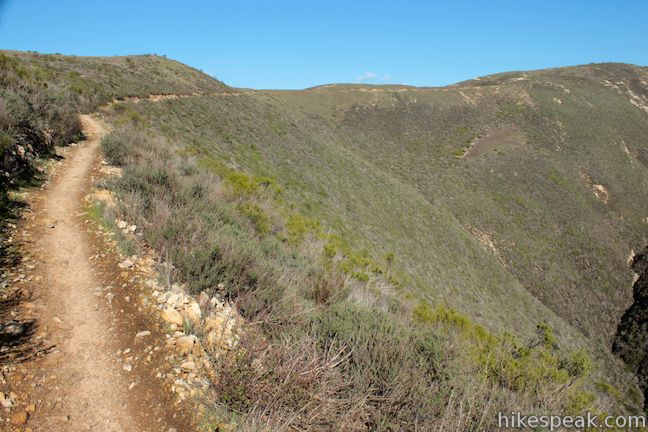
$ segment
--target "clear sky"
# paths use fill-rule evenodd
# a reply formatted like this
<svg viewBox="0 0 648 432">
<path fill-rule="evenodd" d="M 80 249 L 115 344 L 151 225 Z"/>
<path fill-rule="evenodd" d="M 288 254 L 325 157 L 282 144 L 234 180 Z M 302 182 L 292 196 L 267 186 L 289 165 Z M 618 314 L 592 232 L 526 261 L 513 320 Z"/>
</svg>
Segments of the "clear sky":
<svg viewBox="0 0 648 432">
<path fill-rule="evenodd" d="M 402 83 L 413 85 L 443 85 L 490 73 L 609 61 L 648 65 L 648 1 L 601 0 L 431 1 L 390 0 L 264 1 L 231 0 L 227 1 L 69 0 L 0 0 L 0 48 L 80 55 L 119 55 L 145 53 L 163 54 L 198 68 L 234 86 L 257 88 L 301 88 L 332 82 Z"/>
</svg>

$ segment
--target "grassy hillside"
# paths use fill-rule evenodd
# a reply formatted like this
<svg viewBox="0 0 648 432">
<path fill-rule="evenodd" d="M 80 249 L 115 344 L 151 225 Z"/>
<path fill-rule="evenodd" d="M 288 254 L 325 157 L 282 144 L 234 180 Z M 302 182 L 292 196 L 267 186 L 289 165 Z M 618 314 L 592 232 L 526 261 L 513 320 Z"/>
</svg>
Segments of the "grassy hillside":
<svg viewBox="0 0 648 432">
<path fill-rule="evenodd" d="M 169 138 L 248 171 L 276 178 L 286 189 L 287 196 L 307 214 L 317 217 L 355 244 L 382 254 L 393 253 L 419 293 L 455 305 L 488 325 L 530 329 L 546 318 L 564 336 L 593 338 L 600 347 L 610 347 L 620 317 L 630 301 L 632 272 L 626 264 L 629 253 L 645 244 L 647 204 L 646 150 L 647 112 L 633 103 L 632 95 L 645 95 L 645 87 L 633 88 L 647 73 L 631 66 L 605 65 L 534 73 L 498 76 L 443 89 L 396 89 L 332 86 L 300 92 L 247 92 L 236 97 L 191 99 L 137 107 L 153 128 L 162 130 Z M 488 136 L 495 136 L 487 150 L 475 152 Z M 502 139 L 501 132 L 514 134 L 515 140 Z"/>
<path fill-rule="evenodd" d="M 191 69 L 160 57 L 86 58 L 7 53 L 10 63 L 30 70 L 30 81 L 48 95 L 65 94 L 55 106 L 88 111 L 113 98 L 169 93 L 204 94 L 175 100 L 117 104 L 107 115 L 115 130 L 102 145 L 108 159 L 124 168 L 124 176 L 112 186 L 121 198 L 123 217 L 144 228 L 144 239 L 169 261 L 175 275 L 195 293 L 216 291 L 235 303 L 249 323 L 239 356 L 214 360 L 223 378 L 214 388 L 222 416 L 240 424 L 293 424 L 306 429 L 408 430 L 414 427 L 489 429 L 498 410 L 534 412 L 636 411 L 644 402 L 634 371 L 643 377 L 636 352 L 621 353 L 628 366 L 612 353 L 612 345 L 636 345 L 616 330 L 621 319 L 634 340 L 643 340 L 643 324 L 628 323 L 633 297 L 633 273 L 628 260 L 632 251 L 643 250 L 648 242 L 648 70 L 631 65 L 607 64 L 494 75 L 442 88 L 395 86 L 327 85 L 301 91 L 236 91 Z"/>
<path fill-rule="evenodd" d="M 7 195 L 7 190 L 35 179 L 39 173 L 35 169 L 37 160 L 51 156 L 54 146 L 70 144 L 82 138 L 81 126 L 77 117 L 77 112 L 94 112 L 99 106 L 117 98 L 155 94 L 178 94 L 211 93 L 227 90 L 226 86 L 207 75 L 174 61 L 151 55 L 107 58 L 97 57 L 91 58 L 6 51 L 0 50 L 0 222 L 12 217 L 15 204 Z"/>
<path fill-rule="evenodd" d="M 542 322 L 554 329 L 562 351 L 584 347 L 597 358 L 597 375 L 622 387 L 628 404 L 642 404 L 634 380 L 610 351 L 620 317 L 632 301 L 632 272 L 627 263 L 630 252 L 646 245 L 647 183 L 645 137 L 648 128 L 646 70 L 632 66 L 612 64 L 493 76 L 444 88 L 377 87 L 353 85 L 329 85 L 303 91 L 243 91 L 233 95 L 177 100 L 126 107 L 140 118 L 138 127 L 159 133 L 182 155 L 222 177 L 229 168 L 269 179 L 282 187 L 281 200 L 321 224 L 326 232 L 333 232 L 360 253 L 365 253 L 388 268 L 411 298 L 449 305 L 495 332 L 506 329 L 530 339 Z"/>
<path fill-rule="evenodd" d="M 360 250 L 349 240 L 300 210 L 288 197 L 287 189 L 272 177 L 246 173 L 223 162 L 222 158 L 167 136 L 144 115 L 158 105 L 144 103 L 118 105 L 109 120 L 118 127 L 102 142 L 108 160 L 123 167 L 123 176 L 111 185 L 122 203 L 120 216 L 106 210 L 105 220 L 126 219 L 143 228 L 144 240 L 164 257 L 173 281 L 186 282 L 191 293 L 216 293 L 233 303 L 246 321 L 238 347 L 228 355 L 213 354 L 218 380 L 213 386 L 214 414 L 218 420 L 236 424 L 243 430 L 287 429 L 292 426 L 308 430 L 431 430 L 447 427 L 473 430 L 492 429 L 497 411 L 566 412 L 624 410 L 618 391 L 605 380 L 590 380 L 592 364 L 588 353 L 571 345 L 559 346 L 549 325 L 540 321 L 528 336 L 496 329 L 488 330 L 455 310 L 437 302 L 420 299 L 394 255 L 377 256 L 370 250 Z M 610 392 L 597 399 L 592 389 L 597 382 Z M 123 244 L 127 254 L 137 253 L 137 244 Z M 174 114 L 186 120 L 199 115 L 180 112 Z"/>
<path fill-rule="evenodd" d="M 156 56 L 135 56 L 112 58 L 89 58 L 6 51 L 0 51 L 0 157 L 3 174 L 0 178 L 0 186 L 4 189 L 11 183 L 33 175 L 31 162 L 37 157 L 47 155 L 54 145 L 64 145 L 82 138 L 76 112 L 93 112 L 99 106 L 115 98 L 171 93 L 176 94 L 211 93 L 225 90 L 226 86 L 208 76 L 179 63 Z"/>
</svg>

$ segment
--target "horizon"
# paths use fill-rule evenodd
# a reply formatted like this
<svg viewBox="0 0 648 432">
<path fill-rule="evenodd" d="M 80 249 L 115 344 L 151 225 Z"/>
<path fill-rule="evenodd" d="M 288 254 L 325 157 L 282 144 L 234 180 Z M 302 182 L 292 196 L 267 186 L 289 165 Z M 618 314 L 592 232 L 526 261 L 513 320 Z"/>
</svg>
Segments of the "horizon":
<svg viewBox="0 0 648 432">
<path fill-rule="evenodd" d="M 602 1 L 565 5 L 555 1 L 525 7 L 508 0 L 486 7 L 472 0 L 453 5 L 407 4 L 394 7 L 385 1 L 361 2 L 350 5 L 335 0 L 325 6 L 284 1 L 271 5 L 250 1 L 234 5 L 200 2 L 193 8 L 179 7 L 170 2 L 140 2 L 134 6 L 121 0 L 108 4 L 88 4 L 77 1 L 60 2 L 0 0 L 0 49 L 84 56 L 102 56 L 155 54 L 173 59 L 198 69 L 233 87 L 256 89 L 296 90 L 332 84 L 404 85 L 418 87 L 443 87 L 478 77 L 507 72 L 537 70 L 600 63 L 648 64 L 648 51 L 643 44 L 641 17 L 648 13 L 648 4 L 631 0 L 619 7 Z"/>
<path fill-rule="evenodd" d="M 463 82 L 501 74 L 516 73 L 524 73 L 556 69 L 584 67 L 590 65 L 620 64 L 634 67 L 647 68 L 648 65 L 623 62 L 597 62 L 577 64 L 560 65 L 544 68 L 520 70 L 507 70 L 497 71 L 484 75 L 475 76 L 464 80 L 453 82 L 443 85 L 416 85 L 397 83 L 346 82 L 326 82 L 302 88 L 257 88 L 233 86 L 225 82 L 225 84 L 233 88 L 238 89 L 258 91 L 294 91 L 307 90 L 330 86 L 363 86 L 386 87 L 434 88 L 441 88 L 456 85 Z M 122 55 L 102 56 L 66 54 L 55 52 L 45 52 L 12 50 L 0 48 L 0 51 L 11 51 L 19 53 L 43 55 L 56 55 L 72 57 L 103 58 L 135 57 L 140 56 L 155 56 L 180 63 L 193 68 L 217 80 L 222 81 L 219 77 L 210 74 L 192 65 L 183 62 L 177 59 L 156 53 L 137 53 Z"/>
<path fill-rule="evenodd" d="M 362 86 L 385 87 L 435 88 L 442 88 L 460 84 L 464 82 L 502 74 L 526 73 L 556 69 L 577 68 L 592 65 L 597 65 L 616 64 L 644 68 L 648 68 L 648 64 L 638 64 L 623 62 L 606 61 L 602 62 L 597 62 L 561 65 L 544 68 L 519 70 L 509 70 L 495 71 L 489 74 L 476 76 L 442 85 L 416 85 L 397 83 L 348 82 L 326 82 L 302 88 L 257 88 L 233 86 L 227 83 L 228 86 L 237 89 L 259 91 L 294 91 L 307 90 L 331 86 Z M 48 52 L 7 50 L 0 48 L 0 51 L 11 51 L 19 53 L 43 55 L 48 56 L 58 56 L 97 58 L 112 58 L 146 56 L 155 56 L 180 63 L 193 68 L 208 76 L 217 80 L 222 81 L 219 77 L 210 74 L 194 66 L 168 56 L 155 53 L 137 53 L 122 55 L 102 56 L 66 54 L 55 52 Z"/>
</svg>

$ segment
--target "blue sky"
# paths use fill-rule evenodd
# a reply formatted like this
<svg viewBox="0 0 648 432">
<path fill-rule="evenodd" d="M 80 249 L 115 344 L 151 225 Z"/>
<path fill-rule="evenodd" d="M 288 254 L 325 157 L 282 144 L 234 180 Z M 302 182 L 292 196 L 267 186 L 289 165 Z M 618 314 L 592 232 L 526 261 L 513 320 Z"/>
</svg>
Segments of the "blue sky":
<svg viewBox="0 0 648 432">
<path fill-rule="evenodd" d="M 80 55 L 119 55 L 145 53 L 163 54 L 196 67 L 234 86 L 257 88 L 301 88 L 333 82 L 402 83 L 413 85 L 443 85 L 490 73 L 609 61 L 648 65 L 648 37 L 645 20 L 648 15 L 648 1 L 503 0 L 477 1 L 310 1 L 244 1 L 138 1 L 0 0 L 0 48 Z"/>
</svg>

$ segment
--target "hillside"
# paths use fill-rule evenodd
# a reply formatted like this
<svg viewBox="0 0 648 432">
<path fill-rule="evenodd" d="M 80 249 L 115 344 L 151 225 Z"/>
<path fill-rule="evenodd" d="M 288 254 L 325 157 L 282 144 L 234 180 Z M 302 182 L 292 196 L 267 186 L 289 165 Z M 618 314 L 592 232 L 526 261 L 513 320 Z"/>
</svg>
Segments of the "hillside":
<svg viewBox="0 0 648 432">
<path fill-rule="evenodd" d="M 474 430 L 489 426 L 480 413 L 522 409 L 531 412 L 637 412 L 645 401 L 645 318 L 637 305 L 645 303 L 645 274 L 636 281 L 633 271 L 644 272 L 641 255 L 648 241 L 648 69 L 624 64 L 602 64 L 492 75 L 437 89 L 402 86 L 328 85 L 297 91 L 237 90 L 172 61 L 152 56 L 125 58 L 76 58 L 17 53 L 4 53 L 32 72 L 34 81 L 65 92 L 64 105 L 87 112 L 115 98 L 159 94 L 192 95 L 161 100 L 126 100 L 102 111 L 114 130 L 103 141 L 104 156 L 124 172 L 110 187 L 121 202 L 117 214 L 103 214 L 111 222 L 117 215 L 143 228 L 142 241 L 164 257 L 175 278 L 192 294 L 217 293 L 234 305 L 248 324 L 241 336 L 240 356 L 214 356 L 221 380 L 213 385 L 218 415 L 235 423 L 275 425 L 298 411 L 310 414 L 290 420 L 307 430 L 406 429 L 421 421 L 435 428 L 450 424 Z M 291 364 L 309 378 L 295 382 L 279 364 Z M 474 407 L 466 415 L 457 398 Z M 292 393 L 278 397 L 287 382 Z"/>
<path fill-rule="evenodd" d="M 23 173 L 28 177 L 33 175 L 31 164 L 34 158 L 48 154 L 54 146 L 66 144 L 79 139 L 81 135 L 81 127 L 76 112 L 93 112 L 99 106 L 117 98 L 144 96 L 151 94 L 183 94 L 220 92 L 227 89 L 223 84 L 199 72 L 177 62 L 154 56 L 133 56 L 114 58 L 90 58 L 7 51 L 0 50 L 0 89 L 3 103 L 0 107 L 0 152 L 3 156 L 0 168 L 6 173 L 0 182 L 18 181 Z"/>
</svg>

